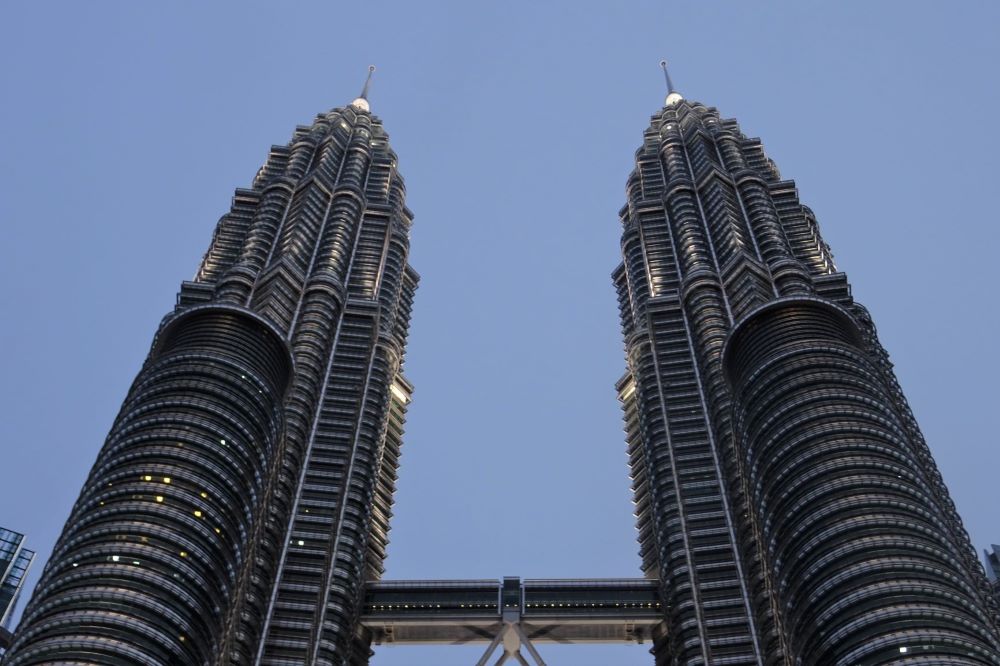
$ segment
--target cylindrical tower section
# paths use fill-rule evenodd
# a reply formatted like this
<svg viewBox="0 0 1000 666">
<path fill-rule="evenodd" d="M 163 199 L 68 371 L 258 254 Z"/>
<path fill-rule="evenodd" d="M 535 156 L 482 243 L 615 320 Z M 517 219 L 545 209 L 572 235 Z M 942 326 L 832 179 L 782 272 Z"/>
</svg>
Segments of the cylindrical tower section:
<svg viewBox="0 0 1000 666">
<path fill-rule="evenodd" d="M 220 631 L 234 593 L 234 583 L 248 550 L 248 538 L 261 514 L 260 499 L 280 436 L 282 398 L 292 369 L 288 350 L 278 333 L 256 315 L 235 308 L 208 306 L 187 311 L 165 324 L 143 369 L 135 381 L 37 587 L 5 664 L 12 666 L 47 663 L 164 664 L 206 664 L 213 658 Z"/>
<path fill-rule="evenodd" d="M 724 361 L 734 398 L 734 428 L 746 472 L 751 506 L 755 507 L 762 530 L 762 550 L 773 577 L 773 589 L 797 664 L 888 664 L 913 659 L 915 663 L 1000 664 L 997 636 L 959 555 L 959 545 L 950 541 L 943 511 L 932 494 L 907 434 L 876 368 L 863 349 L 863 341 L 852 318 L 835 305 L 810 297 L 779 300 L 755 311 L 735 327 L 728 342 Z"/>
</svg>

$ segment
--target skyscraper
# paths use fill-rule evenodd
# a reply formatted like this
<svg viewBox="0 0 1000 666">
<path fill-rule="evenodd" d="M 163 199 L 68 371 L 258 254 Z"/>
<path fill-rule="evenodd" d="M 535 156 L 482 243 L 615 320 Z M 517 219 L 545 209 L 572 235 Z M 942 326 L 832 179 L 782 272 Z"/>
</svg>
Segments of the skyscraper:
<svg viewBox="0 0 1000 666">
<path fill-rule="evenodd" d="M 404 204 L 404 186 L 381 122 L 370 113 L 366 85 L 361 97 L 298 128 L 288 145 L 274 147 L 249 188 L 236 190 L 231 210 L 222 217 L 194 280 L 182 284 L 175 309 L 165 318 L 43 572 L 5 664 L 76 662 L 167 664 L 366 664 L 369 642 L 356 630 L 362 583 L 381 574 L 403 423 L 411 388 L 401 373 L 411 305 L 418 277 L 406 262 L 411 214 Z"/>
<path fill-rule="evenodd" d="M 984 559 L 987 576 L 992 587 L 995 598 L 1000 602 L 1000 545 L 992 544 L 990 548 L 984 550 Z"/>
<path fill-rule="evenodd" d="M 0 654 L 8 647 L 10 636 L 10 622 L 17 604 L 24 582 L 25 576 L 32 563 L 35 553 L 25 547 L 23 534 L 4 528 L 0 528 Z"/>
<path fill-rule="evenodd" d="M 643 570 L 659 579 L 666 620 L 653 646 L 657 664 L 882 664 L 910 657 L 923 663 L 1000 664 L 1000 639 L 996 609 L 969 540 L 903 395 L 867 311 L 853 300 L 845 274 L 838 272 L 811 211 L 800 202 L 794 183 L 782 179 L 757 140 L 743 136 L 736 122 L 673 91 L 668 77 L 668 97 L 646 131 L 627 185 L 628 202 L 621 212 L 623 261 L 615 272 L 628 370 L 617 386 L 625 417 Z"/>
</svg>

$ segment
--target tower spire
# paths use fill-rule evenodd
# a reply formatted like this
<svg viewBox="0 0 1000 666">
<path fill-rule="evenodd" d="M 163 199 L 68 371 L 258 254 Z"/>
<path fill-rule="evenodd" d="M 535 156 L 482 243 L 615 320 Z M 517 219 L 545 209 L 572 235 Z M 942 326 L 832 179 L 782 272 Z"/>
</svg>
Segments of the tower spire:
<svg viewBox="0 0 1000 666">
<path fill-rule="evenodd" d="M 368 67 L 368 72 L 361 94 L 351 104 L 355 109 L 367 112 L 370 111 L 370 105 L 368 101 L 368 94 L 371 82 L 372 76 L 376 68 L 373 64 Z"/>
<path fill-rule="evenodd" d="M 663 71 L 667 88 L 667 95 L 665 101 L 665 106 L 672 106 L 682 100 L 684 99 L 680 94 L 675 91 L 668 69 L 668 64 L 665 59 L 660 61 L 660 66 Z"/>
</svg>

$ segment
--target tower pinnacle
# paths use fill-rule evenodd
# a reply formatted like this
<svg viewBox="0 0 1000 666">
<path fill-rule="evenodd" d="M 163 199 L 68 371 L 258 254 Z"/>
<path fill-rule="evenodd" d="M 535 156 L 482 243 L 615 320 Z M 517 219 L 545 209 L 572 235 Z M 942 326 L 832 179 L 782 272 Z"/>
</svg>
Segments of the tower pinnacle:
<svg viewBox="0 0 1000 666">
<path fill-rule="evenodd" d="M 351 106 L 358 110 L 369 112 L 370 110 L 370 105 L 367 98 L 373 72 L 376 70 L 375 65 L 370 65 L 368 69 L 368 73 L 361 93 L 358 98 L 352 101 Z"/>
<path fill-rule="evenodd" d="M 665 106 L 672 106 L 684 99 L 683 96 L 676 92 L 669 74 L 668 68 L 668 64 L 666 60 L 661 60 L 660 65 L 663 71 L 667 88 L 667 95 L 665 101 Z"/>
</svg>

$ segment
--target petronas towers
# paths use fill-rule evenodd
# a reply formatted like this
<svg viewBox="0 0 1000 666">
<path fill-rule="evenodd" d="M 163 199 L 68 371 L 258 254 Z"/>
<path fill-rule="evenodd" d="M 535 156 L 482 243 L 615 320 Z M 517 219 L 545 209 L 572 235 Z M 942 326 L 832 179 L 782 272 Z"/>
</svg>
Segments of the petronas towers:
<svg viewBox="0 0 1000 666">
<path fill-rule="evenodd" d="M 622 262 L 614 272 L 628 367 L 617 387 L 624 413 L 643 573 L 658 582 L 662 617 L 652 635 L 656 665 L 1000 664 L 998 609 L 964 529 L 898 384 L 866 310 L 856 302 L 792 181 L 783 180 L 757 140 L 744 136 L 735 122 L 672 91 L 644 134 L 622 212 Z M 175 309 L 165 317 L 28 604 L 5 663 L 367 665 L 373 637 L 363 620 L 365 583 L 381 578 L 405 415 L 412 388 L 401 372 L 417 275 L 407 262 L 411 214 L 387 135 L 363 95 L 349 105 L 321 115 L 272 152 L 248 189 L 238 189 L 193 280 L 182 284 Z"/>
</svg>

